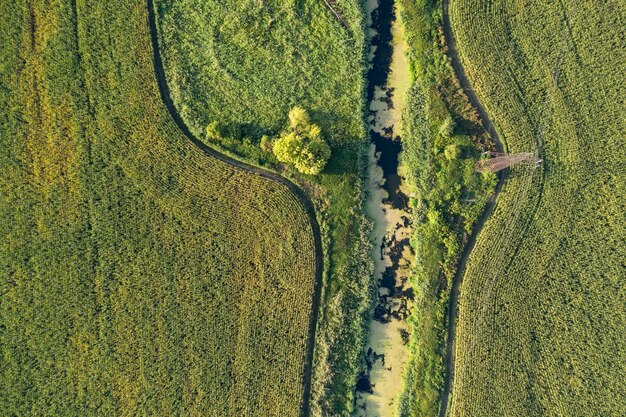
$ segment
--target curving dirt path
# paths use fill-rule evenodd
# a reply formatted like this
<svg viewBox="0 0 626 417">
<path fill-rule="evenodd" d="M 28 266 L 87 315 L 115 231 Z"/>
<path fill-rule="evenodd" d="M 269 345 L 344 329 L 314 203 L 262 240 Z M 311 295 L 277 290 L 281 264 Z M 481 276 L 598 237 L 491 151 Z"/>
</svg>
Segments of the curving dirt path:
<svg viewBox="0 0 626 417">
<path fill-rule="evenodd" d="M 446 417 L 448 404 L 454 376 L 454 350 L 456 323 L 458 312 L 458 299 L 460 287 L 469 255 L 474 247 L 477 237 L 487 219 L 493 211 L 498 196 L 502 189 L 506 170 L 498 172 L 498 182 L 494 193 L 487 203 L 472 232 L 461 254 L 452 285 L 447 320 L 447 340 L 446 345 L 444 386 L 441 397 L 439 417 Z M 498 152 L 503 152 L 503 146 L 498 134 L 470 84 L 459 58 L 449 18 L 449 6 L 450 0 L 443 0 L 442 4 L 443 10 L 443 29 L 446 42 L 449 49 L 448 54 L 457 77 L 463 90 L 468 97 L 471 104 L 477 111 L 486 130 L 493 139 Z"/>
<path fill-rule="evenodd" d="M 154 5 L 154 0 L 147 0 L 149 27 L 153 53 L 153 61 L 160 95 L 170 115 L 177 126 L 191 142 L 209 156 L 233 166 L 264 178 L 270 179 L 286 186 L 297 198 L 303 205 L 308 215 L 314 237 L 316 255 L 315 282 L 308 336 L 307 353 L 303 381 L 303 392 L 300 416 L 307 417 L 310 413 L 310 403 L 313 354 L 314 354 L 315 336 L 321 291 L 323 268 L 323 255 L 320 229 L 313 204 L 307 195 L 296 184 L 276 173 L 232 159 L 209 147 L 193 135 L 178 112 L 172 101 L 159 49 L 158 38 Z"/>
</svg>

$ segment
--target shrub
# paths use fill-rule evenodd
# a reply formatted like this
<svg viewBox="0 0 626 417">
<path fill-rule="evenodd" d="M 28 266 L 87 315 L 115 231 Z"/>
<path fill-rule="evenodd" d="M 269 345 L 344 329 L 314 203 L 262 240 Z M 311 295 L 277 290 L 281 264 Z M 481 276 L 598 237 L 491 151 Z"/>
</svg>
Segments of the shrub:
<svg viewBox="0 0 626 417">
<path fill-rule="evenodd" d="M 223 127 L 218 121 L 213 121 L 206 126 L 205 133 L 206 138 L 210 141 L 219 142 L 222 140 L 223 134 Z"/>
<path fill-rule="evenodd" d="M 266 152 L 272 152 L 272 140 L 267 135 L 263 135 L 260 141 L 260 145 L 259 145 L 262 150 Z"/>
<path fill-rule="evenodd" d="M 460 146 L 456 144 L 451 144 L 453 145 L 448 145 L 445 149 L 444 154 L 447 160 L 451 161 L 459 158 L 461 154 L 461 150 Z"/>
<path fill-rule="evenodd" d="M 451 116 L 447 116 L 442 123 L 439 128 L 439 133 L 442 137 L 447 138 L 451 137 L 452 133 L 453 133 L 456 126 L 456 124 L 452 118 Z"/>
<path fill-rule="evenodd" d="M 290 125 L 292 129 L 297 130 L 300 128 L 304 128 L 310 126 L 310 119 L 308 113 L 302 108 L 298 107 L 294 107 L 289 113 Z"/>
</svg>

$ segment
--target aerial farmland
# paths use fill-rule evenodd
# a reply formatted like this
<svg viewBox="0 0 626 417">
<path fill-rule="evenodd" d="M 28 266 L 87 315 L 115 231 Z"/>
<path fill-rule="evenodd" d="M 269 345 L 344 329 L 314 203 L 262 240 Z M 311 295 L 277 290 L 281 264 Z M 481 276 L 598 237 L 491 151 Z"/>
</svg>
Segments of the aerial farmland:
<svg viewBox="0 0 626 417">
<path fill-rule="evenodd" d="M 396 417 L 573 416 L 626 416 L 626 80 L 626 7 L 618 0 L 527 0 L 21 0 L 0 2 L 0 416 Z"/>
</svg>

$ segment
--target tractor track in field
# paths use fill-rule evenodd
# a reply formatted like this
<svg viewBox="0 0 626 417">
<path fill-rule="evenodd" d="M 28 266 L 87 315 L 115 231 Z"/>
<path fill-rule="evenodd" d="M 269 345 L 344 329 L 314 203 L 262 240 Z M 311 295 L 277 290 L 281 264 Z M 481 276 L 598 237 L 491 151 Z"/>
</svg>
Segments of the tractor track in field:
<svg viewBox="0 0 626 417">
<path fill-rule="evenodd" d="M 494 209 L 498 197 L 503 187 L 506 170 L 498 172 L 498 182 L 493 194 L 486 204 L 481 215 L 474 226 L 473 230 L 461 254 L 452 284 L 447 319 L 447 335 L 445 357 L 444 387 L 442 392 L 439 413 L 439 417 L 447 417 L 448 405 L 454 377 L 454 350 L 456 323 L 458 312 L 458 300 L 460 287 L 469 256 L 473 249 L 478 235 Z M 449 6 L 450 0 L 442 0 L 443 14 L 443 30 L 446 43 L 448 47 L 448 52 L 455 74 L 470 102 L 477 111 L 484 127 L 494 141 L 497 152 L 503 152 L 503 145 L 492 122 L 471 86 L 460 60 L 454 38 L 449 15 Z"/>
<path fill-rule="evenodd" d="M 175 124 L 191 142 L 207 155 L 242 170 L 279 183 L 287 187 L 303 205 L 308 215 L 314 237 L 316 256 L 314 293 L 312 303 L 312 309 L 309 325 L 306 360 L 304 369 L 303 390 L 300 415 L 306 417 L 310 416 L 310 400 L 316 327 L 321 294 L 323 267 L 323 255 L 321 234 L 313 203 L 301 188 L 288 179 L 274 172 L 250 165 L 231 158 L 206 145 L 193 135 L 178 112 L 171 98 L 170 92 L 159 49 L 154 0 L 147 0 L 148 16 L 148 21 L 153 52 L 154 69 L 161 98 Z"/>
</svg>

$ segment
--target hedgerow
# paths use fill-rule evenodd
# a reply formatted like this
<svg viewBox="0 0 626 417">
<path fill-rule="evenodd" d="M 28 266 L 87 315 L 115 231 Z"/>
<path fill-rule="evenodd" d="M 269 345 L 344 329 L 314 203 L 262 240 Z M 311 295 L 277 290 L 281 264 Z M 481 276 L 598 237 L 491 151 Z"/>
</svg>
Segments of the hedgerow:
<svg viewBox="0 0 626 417">
<path fill-rule="evenodd" d="M 207 156 L 177 129 L 160 98 L 155 77 L 146 3 L 142 1 L 75 1 L 2 2 L 0 6 L 0 142 L 0 368 L 0 415 L 127 415 L 300 416 L 309 326 L 315 281 L 315 242 L 305 206 L 286 186 Z"/>
<path fill-rule="evenodd" d="M 626 56 L 623 49 L 625 10 L 620 1 L 516 1 L 452 0 L 451 18 L 461 58 L 471 81 L 510 151 L 537 151 L 545 161 L 542 168 L 533 171 L 526 167 L 512 168 L 494 213 L 482 232 L 470 258 L 461 291 L 451 416 L 503 415 L 622 416 L 626 413 L 626 336 L 625 294 L 622 281 L 626 271 L 626 228 L 624 224 L 625 177 L 624 116 L 625 85 L 623 79 Z"/>
</svg>

